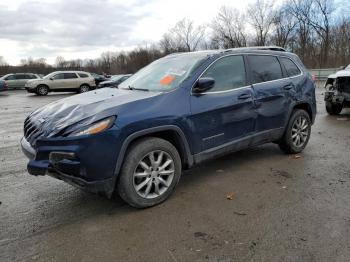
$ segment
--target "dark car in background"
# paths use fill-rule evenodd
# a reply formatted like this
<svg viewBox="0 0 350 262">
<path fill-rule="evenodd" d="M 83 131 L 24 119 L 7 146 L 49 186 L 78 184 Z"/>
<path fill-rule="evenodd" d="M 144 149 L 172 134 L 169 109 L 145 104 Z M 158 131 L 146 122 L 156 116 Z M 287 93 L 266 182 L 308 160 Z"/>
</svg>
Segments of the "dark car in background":
<svg viewBox="0 0 350 262">
<path fill-rule="evenodd" d="M 8 88 L 6 82 L 4 80 L 0 80 L 0 92 L 6 91 Z"/>
<path fill-rule="evenodd" d="M 94 77 L 96 86 L 97 87 L 101 82 L 109 80 L 109 78 L 102 75 L 101 75 L 94 73 L 89 73 Z"/>
<path fill-rule="evenodd" d="M 276 47 L 260 47 L 173 54 L 160 59 L 143 68 L 120 85 L 118 89 L 106 88 L 60 100 L 38 109 L 29 115 L 24 122 L 24 136 L 21 141 L 23 151 L 30 159 L 28 166 L 28 172 L 33 175 L 49 175 L 86 190 L 111 196 L 116 192 L 129 204 L 140 209 L 159 204 L 171 195 L 179 181 L 182 171 L 207 160 L 250 147 L 272 142 L 278 144 L 282 151 L 289 154 L 299 153 L 305 148 L 309 140 L 316 113 L 315 85 L 309 73 L 297 56 Z"/>
<path fill-rule="evenodd" d="M 117 88 L 119 84 L 120 84 L 126 80 L 131 76 L 131 74 L 128 74 L 124 75 L 117 75 L 111 76 L 111 78 L 109 80 L 101 82 L 98 86 L 97 88 L 101 88 L 110 87 Z"/>
<path fill-rule="evenodd" d="M 29 80 L 37 79 L 41 79 L 41 77 L 39 75 L 30 73 L 17 73 L 13 74 L 7 74 L 0 78 L 0 80 L 4 80 L 6 83 L 9 89 L 13 89 L 24 88 L 26 84 Z"/>
</svg>

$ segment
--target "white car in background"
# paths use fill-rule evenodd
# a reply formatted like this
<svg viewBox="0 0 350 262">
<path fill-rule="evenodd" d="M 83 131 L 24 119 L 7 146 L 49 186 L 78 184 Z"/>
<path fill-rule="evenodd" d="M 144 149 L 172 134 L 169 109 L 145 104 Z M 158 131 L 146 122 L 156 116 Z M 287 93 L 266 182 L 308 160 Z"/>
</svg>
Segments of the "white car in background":
<svg viewBox="0 0 350 262">
<path fill-rule="evenodd" d="M 81 71 L 57 71 L 47 75 L 41 79 L 31 80 L 27 82 L 25 86 L 26 90 L 30 93 L 35 93 L 42 96 L 46 95 L 50 92 L 74 92 L 81 93 L 89 91 L 96 88 L 95 79 L 90 73 Z"/>
<path fill-rule="evenodd" d="M 348 66 L 334 74 L 329 75 L 325 85 L 326 90 L 325 95 L 325 100 L 326 108 L 327 112 L 331 115 L 336 115 L 340 114 L 343 108 L 350 107 L 350 64 Z"/>
</svg>

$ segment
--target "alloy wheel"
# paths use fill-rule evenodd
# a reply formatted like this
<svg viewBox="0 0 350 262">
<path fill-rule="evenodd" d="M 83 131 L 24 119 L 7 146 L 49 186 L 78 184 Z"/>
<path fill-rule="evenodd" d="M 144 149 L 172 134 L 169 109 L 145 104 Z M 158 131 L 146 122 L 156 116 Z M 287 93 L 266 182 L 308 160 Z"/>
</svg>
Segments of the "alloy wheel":
<svg viewBox="0 0 350 262">
<path fill-rule="evenodd" d="M 292 142 L 295 147 L 302 147 L 307 141 L 309 136 L 310 130 L 310 126 L 307 119 L 303 116 L 299 116 L 295 121 L 292 128 L 291 133 Z"/>
<path fill-rule="evenodd" d="M 171 184 L 173 180 L 175 172 L 175 167 L 173 158 L 166 152 L 161 150 L 157 150 L 149 153 L 141 159 L 136 168 L 133 175 L 133 182 L 134 188 L 138 195 L 144 198 L 149 199 L 155 198 L 160 196 L 166 192 Z"/>
</svg>

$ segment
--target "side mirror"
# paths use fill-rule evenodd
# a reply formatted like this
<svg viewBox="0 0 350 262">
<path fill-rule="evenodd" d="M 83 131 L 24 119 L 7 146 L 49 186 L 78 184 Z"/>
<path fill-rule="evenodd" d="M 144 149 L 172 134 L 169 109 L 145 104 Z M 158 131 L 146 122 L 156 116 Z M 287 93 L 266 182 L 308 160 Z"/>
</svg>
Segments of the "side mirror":
<svg viewBox="0 0 350 262">
<path fill-rule="evenodd" d="M 48 78 L 51 80 L 54 80 L 54 78 L 52 77 Z"/>
<path fill-rule="evenodd" d="M 198 94 L 205 92 L 209 90 L 214 87 L 215 83 L 215 80 L 213 78 L 207 77 L 202 77 L 204 78 L 199 78 L 196 84 L 193 89 L 193 93 Z"/>
</svg>

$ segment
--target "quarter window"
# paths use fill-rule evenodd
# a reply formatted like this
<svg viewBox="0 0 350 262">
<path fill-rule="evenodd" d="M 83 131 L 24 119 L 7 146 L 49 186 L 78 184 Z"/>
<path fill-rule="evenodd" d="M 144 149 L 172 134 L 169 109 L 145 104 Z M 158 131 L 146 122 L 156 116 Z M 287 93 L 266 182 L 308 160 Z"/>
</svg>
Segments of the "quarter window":
<svg viewBox="0 0 350 262">
<path fill-rule="evenodd" d="M 280 60 L 283 65 L 285 68 L 289 77 L 296 76 L 300 74 L 301 74 L 301 72 L 300 70 L 293 61 L 288 58 L 282 57 L 281 56 Z"/>
<path fill-rule="evenodd" d="M 64 73 L 64 79 L 73 79 L 78 78 L 76 74 L 74 73 Z"/>
<path fill-rule="evenodd" d="M 82 78 L 87 78 L 90 77 L 86 74 L 82 73 L 78 73 L 78 75 Z"/>
<path fill-rule="evenodd" d="M 249 55 L 248 58 L 249 63 L 252 76 L 253 85 L 254 84 L 264 82 L 271 81 L 283 78 L 282 70 L 279 62 L 277 58 L 273 56 L 251 55 Z"/>
<path fill-rule="evenodd" d="M 214 63 L 201 77 L 209 77 L 214 79 L 215 83 L 214 87 L 210 91 L 210 92 L 231 90 L 237 88 L 242 87 L 246 85 L 246 75 L 244 61 L 243 56 L 228 56 L 222 58 Z"/>
</svg>

